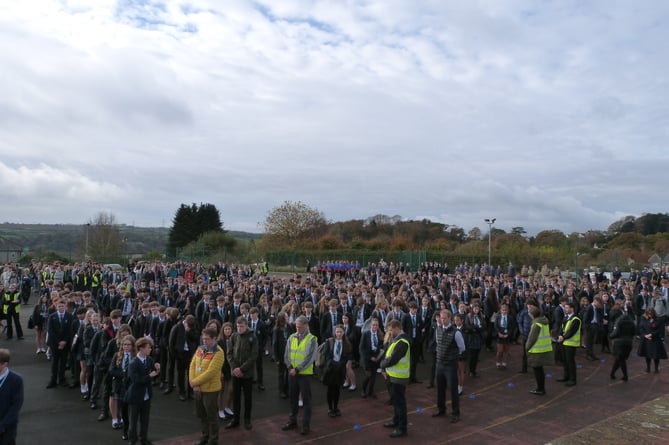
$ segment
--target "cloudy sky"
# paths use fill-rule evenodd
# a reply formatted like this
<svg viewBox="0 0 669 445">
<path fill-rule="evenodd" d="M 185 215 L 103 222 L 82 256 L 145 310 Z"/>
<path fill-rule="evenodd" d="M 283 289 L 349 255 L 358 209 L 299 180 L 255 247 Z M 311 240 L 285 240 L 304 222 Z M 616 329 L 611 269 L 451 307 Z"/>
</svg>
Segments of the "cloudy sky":
<svg viewBox="0 0 669 445">
<path fill-rule="evenodd" d="M 362 219 L 375 214 L 400 215 L 406 219 L 429 219 L 470 229 L 476 225 L 488 232 L 483 219 L 496 217 L 498 229 L 522 226 L 531 234 L 548 228 L 571 232 L 603 229 L 623 216 L 668 211 L 669 125 L 669 1 L 603 1 L 283 0 L 163 0 L 29 0 L 0 2 L 0 172 L 1 222 L 84 224 L 102 210 L 112 212 L 120 223 L 142 226 L 169 226 L 179 204 L 207 202 L 217 205 L 226 229 L 258 232 L 267 212 L 286 201 L 301 201 L 321 211 L 332 221 Z"/>
</svg>

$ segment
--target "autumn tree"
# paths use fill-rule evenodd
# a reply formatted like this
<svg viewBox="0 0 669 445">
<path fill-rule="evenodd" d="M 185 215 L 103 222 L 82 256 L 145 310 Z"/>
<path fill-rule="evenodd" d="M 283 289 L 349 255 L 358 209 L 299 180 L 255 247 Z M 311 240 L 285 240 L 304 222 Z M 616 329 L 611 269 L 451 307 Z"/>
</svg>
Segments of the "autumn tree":
<svg viewBox="0 0 669 445">
<path fill-rule="evenodd" d="M 314 238 L 319 236 L 325 230 L 327 223 L 322 212 L 299 201 L 297 202 L 285 201 L 282 205 L 274 208 L 268 213 L 264 223 L 264 227 L 265 235 L 274 243 L 287 246 L 296 246 L 301 238 Z"/>
<path fill-rule="evenodd" d="M 84 242 L 84 254 L 98 261 L 104 262 L 118 259 L 123 252 L 123 241 L 114 213 L 101 211 L 85 225 Z"/>
</svg>

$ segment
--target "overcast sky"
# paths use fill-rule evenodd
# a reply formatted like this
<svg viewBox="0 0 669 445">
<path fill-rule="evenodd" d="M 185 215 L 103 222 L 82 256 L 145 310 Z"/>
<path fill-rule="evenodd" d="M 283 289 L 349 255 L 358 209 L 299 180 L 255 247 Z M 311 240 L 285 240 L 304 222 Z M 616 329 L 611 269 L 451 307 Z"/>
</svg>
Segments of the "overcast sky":
<svg viewBox="0 0 669 445">
<path fill-rule="evenodd" d="M 0 222 L 84 224 L 102 210 L 114 213 L 119 223 L 169 227 L 179 204 L 208 202 L 218 206 L 225 229 L 259 232 L 268 211 L 287 200 L 303 202 L 318 209 L 331 221 L 362 219 L 376 214 L 399 215 L 406 219 L 428 219 L 469 229 L 478 226 L 487 234 L 486 218 L 497 218 L 496 227 L 508 231 L 520 225 L 531 234 L 546 229 L 573 231 L 603 230 L 623 216 L 668 212 L 669 154 L 669 1 L 577 1 L 265 0 L 258 1 L 24 0 L 0 2 Z"/>
</svg>

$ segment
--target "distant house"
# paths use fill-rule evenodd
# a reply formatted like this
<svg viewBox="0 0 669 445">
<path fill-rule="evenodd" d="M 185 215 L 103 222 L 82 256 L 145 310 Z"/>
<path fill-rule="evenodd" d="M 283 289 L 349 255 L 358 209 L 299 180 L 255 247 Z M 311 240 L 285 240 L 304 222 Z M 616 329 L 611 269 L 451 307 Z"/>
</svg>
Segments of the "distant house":
<svg viewBox="0 0 669 445">
<path fill-rule="evenodd" d="M 663 261 L 661 257 L 656 253 L 655 252 L 648 260 L 649 265 L 654 268 L 656 267 L 660 267 L 662 265 Z"/>
<path fill-rule="evenodd" d="M 16 243 L 10 240 L 0 237 L 0 263 L 13 262 L 18 262 L 18 261 L 22 254 L 22 248 Z"/>
</svg>

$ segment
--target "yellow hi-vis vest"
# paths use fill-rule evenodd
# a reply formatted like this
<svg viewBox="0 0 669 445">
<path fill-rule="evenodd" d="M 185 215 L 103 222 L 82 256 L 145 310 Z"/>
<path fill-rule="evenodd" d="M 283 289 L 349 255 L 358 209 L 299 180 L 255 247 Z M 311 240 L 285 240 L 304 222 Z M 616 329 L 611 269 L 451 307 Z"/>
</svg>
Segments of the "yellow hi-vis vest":
<svg viewBox="0 0 669 445">
<path fill-rule="evenodd" d="M 311 333 L 307 333 L 301 342 L 298 341 L 298 335 L 294 333 L 291 337 L 290 344 L 290 362 L 292 368 L 296 368 L 303 363 L 306 358 L 307 346 L 315 337 Z M 299 372 L 302 375 L 313 375 L 313 362 L 311 365 Z"/>
<path fill-rule="evenodd" d="M 545 324 L 536 323 L 536 325 L 540 327 L 540 332 L 538 337 L 536 341 L 532 347 L 528 351 L 528 353 L 533 353 L 538 354 L 542 353 L 551 352 L 552 350 L 551 340 L 549 326 Z"/>
<path fill-rule="evenodd" d="M 10 302 L 15 301 L 20 301 L 20 292 L 16 291 L 13 294 L 8 292 L 2 295 L 2 301 L 3 309 L 2 311 L 4 315 L 9 315 Z M 14 306 L 14 312 L 18 314 L 20 313 L 20 304 Z"/>
<path fill-rule="evenodd" d="M 410 343 L 405 339 L 403 338 L 399 340 L 392 343 L 387 350 L 385 356 L 387 358 L 391 356 L 394 349 L 396 345 L 400 342 L 405 342 L 408 347 L 406 352 L 404 356 L 394 365 L 386 368 L 386 372 L 388 376 L 395 378 L 402 379 L 410 379 Z"/>
<path fill-rule="evenodd" d="M 576 347 L 580 347 L 581 331 L 580 328 L 573 336 L 569 338 L 564 340 L 563 345 L 566 346 Z M 576 316 L 570 318 L 567 322 L 565 326 L 565 332 L 569 331 L 570 327 L 574 320 L 578 319 L 580 324 L 580 319 Z"/>
</svg>

